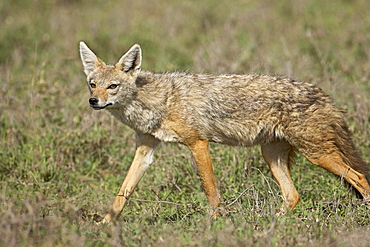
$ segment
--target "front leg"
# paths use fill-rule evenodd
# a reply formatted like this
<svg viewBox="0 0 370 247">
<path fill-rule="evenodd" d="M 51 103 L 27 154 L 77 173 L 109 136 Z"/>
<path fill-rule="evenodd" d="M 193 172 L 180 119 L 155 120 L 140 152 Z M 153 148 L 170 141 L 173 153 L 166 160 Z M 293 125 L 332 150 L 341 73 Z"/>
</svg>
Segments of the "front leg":
<svg viewBox="0 0 370 247">
<path fill-rule="evenodd" d="M 135 188 L 147 169 L 153 161 L 153 157 L 154 151 L 160 141 L 154 137 L 148 134 L 136 133 L 136 151 L 135 156 L 131 165 L 124 181 L 119 191 L 111 208 L 108 212 L 103 221 L 103 223 L 108 223 L 115 219 L 119 216 L 128 200 Z"/>
<path fill-rule="evenodd" d="M 210 156 L 209 151 L 209 145 L 208 141 L 197 140 L 197 141 L 187 145 L 191 151 L 198 168 L 199 175 L 201 179 L 204 190 L 209 203 L 210 209 L 210 215 L 215 219 L 220 213 L 220 209 L 219 209 L 221 201 L 217 188 L 214 173 Z"/>
</svg>

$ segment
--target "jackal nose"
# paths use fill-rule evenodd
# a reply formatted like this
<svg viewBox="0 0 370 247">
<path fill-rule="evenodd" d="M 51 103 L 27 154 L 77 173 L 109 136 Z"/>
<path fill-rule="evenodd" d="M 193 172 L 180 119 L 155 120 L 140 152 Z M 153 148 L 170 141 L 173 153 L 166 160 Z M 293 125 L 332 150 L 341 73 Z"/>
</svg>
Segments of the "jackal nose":
<svg viewBox="0 0 370 247">
<path fill-rule="evenodd" d="M 96 98 L 90 98 L 89 101 L 90 105 L 96 105 L 97 104 L 99 100 Z"/>
</svg>

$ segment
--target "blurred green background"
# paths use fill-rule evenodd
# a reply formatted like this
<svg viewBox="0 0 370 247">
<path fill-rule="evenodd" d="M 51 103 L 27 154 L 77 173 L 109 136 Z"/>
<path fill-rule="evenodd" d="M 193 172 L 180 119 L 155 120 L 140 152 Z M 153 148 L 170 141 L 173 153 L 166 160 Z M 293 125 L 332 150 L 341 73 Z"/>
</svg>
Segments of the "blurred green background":
<svg viewBox="0 0 370 247">
<path fill-rule="evenodd" d="M 225 208 L 224 216 L 213 223 L 206 217 L 207 205 L 196 170 L 185 147 L 175 144 L 165 144 L 157 151 L 155 163 L 144 177 L 117 225 L 95 226 L 88 216 L 98 214 L 103 216 L 110 205 L 126 173 L 134 153 L 133 131 L 119 123 L 106 113 L 91 110 L 87 102 L 89 95 L 78 52 L 78 44 L 82 39 L 105 62 L 113 64 L 135 43 L 141 44 L 143 52 L 143 69 L 156 72 L 173 71 L 214 74 L 233 73 L 251 73 L 283 75 L 315 83 L 334 98 L 336 105 L 346 110 L 346 116 L 356 144 L 365 161 L 370 162 L 370 48 L 370 2 L 366 0 L 346 0 L 330 1 L 308 0 L 288 1 L 248 0 L 223 1 L 209 0 L 201 1 L 157 0 L 153 1 L 47 0 L 1 0 L 0 5 L 0 224 L 0 246 L 126 246 L 243 246 L 247 245 L 300 246 L 369 246 L 370 211 L 349 192 L 343 182 L 299 157 L 292 169 L 293 178 L 302 199 L 293 213 L 277 219 L 274 214 L 281 202 L 280 190 L 262 159 L 258 148 L 233 148 L 212 144 L 212 156 Z"/>
</svg>

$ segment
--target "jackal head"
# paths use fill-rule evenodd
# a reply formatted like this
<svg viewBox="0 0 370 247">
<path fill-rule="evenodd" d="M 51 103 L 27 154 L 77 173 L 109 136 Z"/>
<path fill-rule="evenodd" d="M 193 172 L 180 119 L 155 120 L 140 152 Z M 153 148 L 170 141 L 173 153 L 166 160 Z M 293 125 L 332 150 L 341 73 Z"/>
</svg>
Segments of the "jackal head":
<svg viewBox="0 0 370 247">
<path fill-rule="evenodd" d="M 89 49 L 84 42 L 80 42 L 80 55 L 84 67 L 84 71 L 87 76 L 87 81 L 91 94 L 89 101 L 91 107 L 96 110 L 107 108 L 113 108 L 118 105 L 123 104 L 132 98 L 135 93 L 135 82 L 140 71 L 142 58 L 140 46 L 136 44 L 130 48 L 130 50 L 120 58 L 118 62 L 114 65 L 107 65 Z"/>
</svg>

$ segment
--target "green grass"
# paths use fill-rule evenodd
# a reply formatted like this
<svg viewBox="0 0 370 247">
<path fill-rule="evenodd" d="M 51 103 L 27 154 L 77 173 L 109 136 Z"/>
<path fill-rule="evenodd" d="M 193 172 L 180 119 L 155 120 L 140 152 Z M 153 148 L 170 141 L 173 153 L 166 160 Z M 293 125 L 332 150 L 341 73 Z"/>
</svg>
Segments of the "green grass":
<svg viewBox="0 0 370 247">
<path fill-rule="evenodd" d="M 233 2 L 209 0 L 205 1 L 102 1 L 70 0 L 37 1 L 3 0 L 0 4 L 0 204 L 0 246 L 249 246 L 370 246 L 370 210 L 354 197 L 342 181 L 298 156 L 291 174 L 302 199 L 292 214 L 277 218 L 275 214 L 281 203 L 281 192 L 262 158 L 258 147 L 248 148 L 234 148 L 212 144 L 212 156 L 224 207 L 223 216 L 213 222 L 207 216 L 207 202 L 189 152 L 183 145 L 163 144 L 156 154 L 156 160 L 142 180 L 117 224 L 97 227 L 87 215 L 104 215 L 112 202 L 123 180 L 134 154 L 134 132 L 105 113 L 91 110 L 86 102 L 89 96 L 78 52 L 78 41 L 83 40 L 106 62 L 115 63 L 133 43 L 139 43 L 143 50 L 143 68 L 151 71 L 184 70 L 196 73 L 256 73 L 285 75 L 313 82 L 330 94 L 338 105 L 347 111 L 346 116 L 356 144 L 365 161 L 370 163 L 370 51 L 369 47 L 370 35 L 370 2 L 365 0 L 349 1 L 246 1 L 238 0 Z"/>
</svg>

